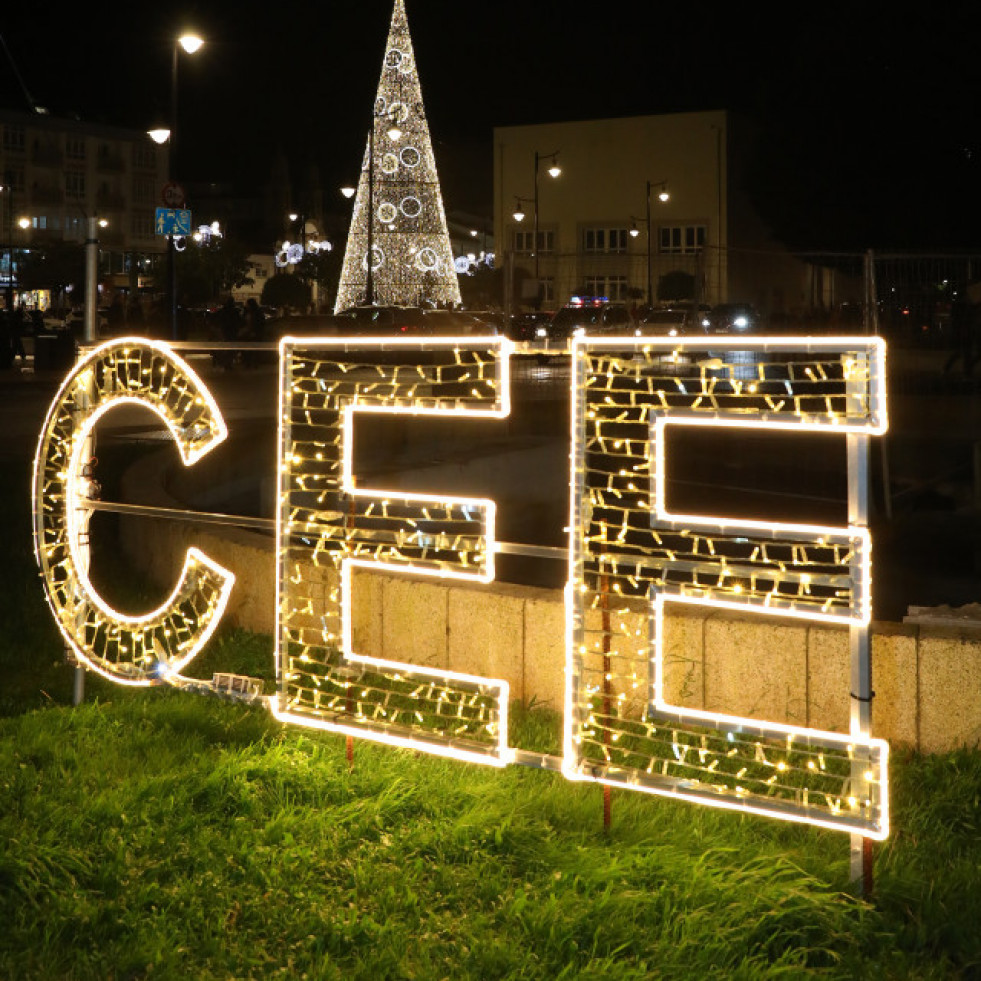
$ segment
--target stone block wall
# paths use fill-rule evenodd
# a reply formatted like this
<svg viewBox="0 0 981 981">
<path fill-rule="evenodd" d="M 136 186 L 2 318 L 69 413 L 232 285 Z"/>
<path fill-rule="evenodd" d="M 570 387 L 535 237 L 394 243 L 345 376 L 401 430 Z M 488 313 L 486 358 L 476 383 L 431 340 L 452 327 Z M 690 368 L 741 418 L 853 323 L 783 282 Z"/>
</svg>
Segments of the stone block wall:
<svg viewBox="0 0 981 981">
<path fill-rule="evenodd" d="M 564 698 L 565 620 L 562 592 L 493 582 L 487 585 L 357 570 L 355 574 L 354 641 L 362 653 L 509 681 L 512 697 L 561 709 Z M 674 704 L 844 732 L 849 720 L 849 636 L 846 628 L 671 604 L 665 622 L 665 694 Z M 875 623 L 872 636 L 873 734 L 926 753 L 981 744 L 981 630 Z M 275 562 L 273 537 L 234 529 L 141 518 L 122 518 L 122 539 L 135 562 L 167 589 L 174 582 L 186 549 L 194 543 L 238 576 L 225 618 L 256 632 L 275 632 Z M 641 651 L 646 627 L 643 612 L 635 608 L 611 615 L 611 629 L 622 652 Z M 143 488 L 162 486 L 138 471 L 140 464 L 129 477 Z M 159 505 L 175 505 L 160 489 Z"/>
</svg>

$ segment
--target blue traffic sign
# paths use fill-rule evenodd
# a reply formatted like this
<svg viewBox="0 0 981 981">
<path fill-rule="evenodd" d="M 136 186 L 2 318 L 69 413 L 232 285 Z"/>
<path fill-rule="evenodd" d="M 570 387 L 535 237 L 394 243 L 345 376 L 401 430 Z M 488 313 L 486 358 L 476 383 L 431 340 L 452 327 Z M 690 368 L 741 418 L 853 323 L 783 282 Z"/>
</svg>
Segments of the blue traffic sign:
<svg viewBox="0 0 981 981">
<path fill-rule="evenodd" d="M 160 235 L 166 235 L 183 236 L 190 235 L 192 219 L 191 211 L 185 209 L 157 208 L 155 215 L 155 234 Z"/>
</svg>

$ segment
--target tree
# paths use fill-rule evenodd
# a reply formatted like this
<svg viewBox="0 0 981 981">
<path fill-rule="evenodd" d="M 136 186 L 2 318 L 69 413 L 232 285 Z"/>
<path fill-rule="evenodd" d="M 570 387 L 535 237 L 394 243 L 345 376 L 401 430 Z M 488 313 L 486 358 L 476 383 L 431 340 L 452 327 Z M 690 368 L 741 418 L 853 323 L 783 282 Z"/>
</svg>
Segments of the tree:
<svg viewBox="0 0 981 981">
<path fill-rule="evenodd" d="M 467 309 L 484 309 L 495 306 L 503 306 L 503 270 L 482 264 L 474 272 L 460 277 L 460 287 L 463 304 Z"/>
<path fill-rule="evenodd" d="M 261 301 L 263 305 L 281 308 L 287 308 L 306 309 L 310 303 L 311 293 L 310 285 L 298 275 L 287 273 L 277 273 L 268 279 L 264 285 L 261 296 Z"/>
<path fill-rule="evenodd" d="M 695 277 L 691 274 L 682 270 L 673 270 L 659 277 L 657 285 L 657 299 L 661 301 L 668 301 L 691 300 L 695 295 Z"/>
<path fill-rule="evenodd" d="M 233 239 L 215 234 L 198 243 L 191 238 L 185 238 L 185 248 L 177 253 L 177 278 L 180 301 L 183 306 L 195 306 L 214 301 L 234 288 L 252 284 L 249 274 L 248 252 L 245 246 Z"/>
<path fill-rule="evenodd" d="M 313 251 L 307 250 L 295 269 L 303 280 L 309 283 L 316 283 L 319 291 L 319 304 L 323 306 L 328 305 L 329 297 L 337 294 L 341 263 L 339 252 L 335 250 L 325 250 Z"/>
<path fill-rule="evenodd" d="M 366 302 L 369 255 L 372 273 L 371 301 L 385 305 L 459 305 L 461 297 L 451 249 L 441 193 L 403 0 L 395 0 L 380 80 L 374 106 L 372 126 L 352 216 L 335 311 Z"/>
</svg>

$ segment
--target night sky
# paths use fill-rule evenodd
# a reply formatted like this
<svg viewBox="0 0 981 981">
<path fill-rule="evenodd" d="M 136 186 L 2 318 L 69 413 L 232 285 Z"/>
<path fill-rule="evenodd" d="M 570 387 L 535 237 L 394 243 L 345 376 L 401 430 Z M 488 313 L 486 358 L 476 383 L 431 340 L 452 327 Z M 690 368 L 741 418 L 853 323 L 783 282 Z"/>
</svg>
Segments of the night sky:
<svg viewBox="0 0 981 981">
<path fill-rule="evenodd" d="M 800 248 L 953 248 L 981 246 L 981 63 L 970 3 L 934 4 L 913 15 L 881 4 L 660 3 L 638 0 L 599 5 L 583 16 L 577 5 L 531 0 L 453 4 L 442 0 L 405 0 L 447 209 L 490 215 L 493 126 L 715 108 L 743 113 L 759 124 L 760 140 L 750 188 L 775 231 Z M 35 5 L 6 6 L 0 29 L 30 96 L 50 110 L 142 129 L 169 116 L 171 40 L 187 25 L 202 34 L 209 44 L 193 57 L 181 55 L 178 146 L 184 180 L 230 181 L 243 190 L 264 185 L 275 150 L 283 149 L 297 178 L 311 162 L 318 166 L 328 207 L 335 187 L 353 180 L 360 160 L 391 12 L 391 0 L 335 2 L 171 4 L 77 4 L 56 19 Z M 0 105 L 25 109 L 25 98 L 5 52 L 0 49 Z"/>
</svg>

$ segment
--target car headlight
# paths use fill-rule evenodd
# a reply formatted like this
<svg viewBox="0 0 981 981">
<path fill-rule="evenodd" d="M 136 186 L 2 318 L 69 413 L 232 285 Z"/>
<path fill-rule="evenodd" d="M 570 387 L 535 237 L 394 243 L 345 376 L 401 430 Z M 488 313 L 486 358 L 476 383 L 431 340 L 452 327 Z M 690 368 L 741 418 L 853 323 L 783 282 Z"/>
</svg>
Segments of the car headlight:
<svg viewBox="0 0 981 981">
<path fill-rule="evenodd" d="M 733 322 L 735 327 L 741 328 L 745 328 L 748 324 L 748 319 L 744 316 L 738 316 Z"/>
<path fill-rule="evenodd" d="M 702 322 L 701 322 L 703 327 L 709 327 L 710 325 L 710 320 L 707 318 L 703 318 Z"/>
<path fill-rule="evenodd" d="M 537 338 L 542 338 L 547 337 L 547 332 L 546 328 L 540 326 L 536 328 L 535 334 Z"/>
</svg>

